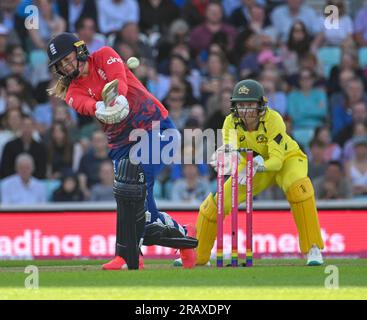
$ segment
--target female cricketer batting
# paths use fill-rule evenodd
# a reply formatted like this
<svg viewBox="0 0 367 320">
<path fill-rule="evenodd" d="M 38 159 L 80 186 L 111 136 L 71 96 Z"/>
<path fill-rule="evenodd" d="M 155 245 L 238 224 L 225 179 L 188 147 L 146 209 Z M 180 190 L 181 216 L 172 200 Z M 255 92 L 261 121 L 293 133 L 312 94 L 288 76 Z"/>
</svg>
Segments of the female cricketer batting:
<svg viewBox="0 0 367 320">
<path fill-rule="evenodd" d="M 163 141 L 162 134 L 166 129 L 171 129 L 178 134 L 164 106 L 151 94 L 146 89 L 112 48 L 104 47 L 90 55 L 84 42 L 71 33 L 61 33 L 51 40 L 48 45 L 49 66 L 59 79 L 55 87 L 50 89 L 50 93 L 65 100 L 67 104 L 82 115 L 95 116 L 101 122 L 103 130 L 107 135 L 109 146 L 109 155 L 114 164 L 115 178 L 113 189 L 117 205 L 116 257 L 108 263 L 103 265 L 104 270 L 115 270 L 124 268 L 133 269 L 143 268 L 143 261 L 139 251 L 142 241 L 147 245 L 157 244 L 179 249 L 184 268 L 194 267 L 196 260 L 196 254 L 194 250 L 197 244 L 194 227 L 180 225 L 166 213 L 158 211 L 153 195 L 154 179 L 164 166 L 161 151 L 169 141 Z M 143 151 L 148 153 L 148 158 L 138 163 L 132 160 L 130 151 L 138 142 L 129 136 L 134 129 L 143 129 L 146 133 Z M 158 148 L 153 149 L 152 143 L 153 139 L 158 139 Z M 152 152 L 158 152 L 158 163 L 156 157 Z M 179 138 L 171 140 L 180 142 Z M 154 130 L 158 125 L 160 129 Z"/>
<path fill-rule="evenodd" d="M 277 184 L 284 192 L 290 205 L 299 235 L 299 243 L 301 252 L 308 255 L 307 265 L 321 265 L 323 261 L 320 249 L 323 249 L 323 245 L 315 202 L 313 185 L 307 175 L 308 169 L 308 163 L 306 155 L 301 151 L 297 143 L 287 135 L 285 125 L 280 115 L 266 106 L 266 99 L 263 87 L 256 80 L 241 80 L 235 85 L 231 99 L 231 114 L 225 119 L 222 131 L 224 144 L 235 150 L 239 148 L 248 148 L 254 150 L 254 162 L 253 195 L 258 194 L 273 184 Z M 199 215 L 197 221 L 197 236 L 199 243 L 197 249 L 197 265 L 207 264 L 216 236 L 216 227 L 217 211 L 216 196 L 209 194 L 200 207 Z M 240 203 L 245 202 L 246 192 L 246 160 L 239 155 L 240 159 L 239 168 L 239 191 L 238 198 Z M 231 179 L 227 179 L 224 188 L 224 214 L 229 215 L 231 208 Z M 212 164 L 216 164 L 216 152 Z"/>
</svg>

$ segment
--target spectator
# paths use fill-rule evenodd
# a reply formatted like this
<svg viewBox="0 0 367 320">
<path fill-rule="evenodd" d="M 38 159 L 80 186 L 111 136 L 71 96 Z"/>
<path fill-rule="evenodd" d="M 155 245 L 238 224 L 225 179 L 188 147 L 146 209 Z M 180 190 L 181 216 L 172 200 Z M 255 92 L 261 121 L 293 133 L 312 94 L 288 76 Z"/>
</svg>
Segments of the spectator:
<svg viewBox="0 0 367 320">
<path fill-rule="evenodd" d="M 143 37 L 141 36 L 139 27 L 138 23 L 134 22 L 128 22 L 122 27 L 116 35 L 113 40 L 114 46 L 120 43 L 124 43 L 129 45 L 134 51 L 138 57 L 143 58 L 147 60 L 151 63 L 153 62 L 153 56 L 152 49 L 146 42 L 142 40 Z"/>
<path fill-rule="evenodd" d="M 222 76 L 227 70 L 228 66 L 228 62 L 223 54 L 211 53 L 208 58 L 207 67 L 205 72 L 202 76 L 201 89 L 200 87 L 201 93 L 201 99 L 204 104 L 209 97 L 213 95 L 219 91 L 220 84 L 220 80 Z"/>
<path fill-rule="evenodd" d="M 20 4 L 20 0 L 8 1 L 2 0 L 4 1 L 0 1 L 0 17 L 1 23 L 11 34 L 11 39 L 16 38 L 17 43 L 19 38 L 24 34 L 22 32 L 24 28 L 25 27 L 21 28 L 21 24 L 25 25 L 23 20 L 18 17 L 17 12 L 17 8 Z"/>
<path fill-rule="evenodd" d="M 167 95 L 170 89 L 175 86 L 179 86 L 183 84 L 185 88 L 185 103 L 189 104 L 193 104 L 196 100 L 193 95 L 193 88 L 194 86 L 198 87 L 200 82 L 200 76 L 197 71 L 190 72 L 189 67 L 189 61 L 182 56 L 178 54 L 172 54 L 168 63 L 168 75 L 162 74 L 158 74 L 154 71 L 150 72 L 149 88 L 152 93 L 160 99 L 164 99 Z"/>
<path fill-rule="evenodd" d="M 120 57 L 124 60 L 127 61 L 128 59 L 129 58 L 133 56 L 138 57 L 138 53 L 134 47 L 129 44 L 125 42 L 118 42 L 115 44 L 115 48 Z"/>
<path fill-rule="evenodd" d="M 349 124 L 342 130 L 340 132 L 336 137 L 335 140 L 340 146 L 344 146 L 345 142 L 352 137 L 353 131 L 353 129 L 357 123 L 367 123 L 367 107 L 366 102 L 362 101 L 354 104 L 351 108 L 351 116 L 352 122 Z"/>
<path fill-rule="evenodd" d="M 170 0 L 148 0 L 144 1 L 139 1 L 140 9 L 140 16 L 139 25 L 142 32 L 148 36 L 152 35 L 153 33 L 157 33 L 161 35 L 167 34 L 168 28 L 173 21 L 179 17 L 180 12 L 177 6 Z"/>
<path fill-rule="evenodd" d="M 359 138 L 354 141 L 355 157 L 350 161 L 346 163 L 346 168 L 347 176 L 351 181 L 353 189 L 353 193 L 354 197 L 367 197 L 367 138 Z"/>
<path fill-rule="evenodd" d="M 327 114 L 327 98 L 325 92 L 322 91 L 313 87 L 315 79 L 314 73 L 310 70 L 305 68 L 301 70 L 299 75 L 300 89 L 298 90 L 294 90 L 288 94 L 288 100 L 287 113 L 292 119 L 293 125 L 295 129 L 314 129 L 325 122 Z"/>
<path fill-rule="evenodd" d="M 355 157 L 355 149 L 354 142 L 360 138 L 367 138 L 367 123 L 365 122 L 356 122 L 353 127 L 352 130 L 352 136 L 349 140 L 348 139 L 344 145 L 343 150 L 343 162 L 345 163 L 349 161 Z"/>
<path fill-rule="evenodd" d="M 322 142 L 325 146 L 324 157 L 326 162 L 340 160 L 342 155 L 342 150 L 338 144 L 333 142 L 332 143 L 331 133 L 330 129 L 328 125 L 322 125 L 324 126 L 317 127 L 315 131 L 314 138 Z"/>
<path fill-rule="evenodd" d="M 76 26 L 76 31 L 80 39 L 84 41 L 88 47 L 89 52 L 92 53 L 96 51 L 106 45 L 106 38 L 101 34 L 97 33 L 97 27 L 95 21 L 90 17 L 82 17 L 77 21 Z"/>
<path fill-rule="evenodd" d="M 244 29 L 248 28 L 251 22 L 251 8 L 256 4 L 256 0 L 239 0 L 240 4 L 239 7 L 235 8 L 231 14 L 229 20 L 229 21 L 232 25 L 238 29 Z"/>
<path fill-rule="evenodd" d="M 235 78 L 233 74 L 226 72 L 221 76 L 220 81 L 219 90 L 213 95 L 209 97 L 206 104 L 205 103 L 206 115 L 206 120 L 208 120 L 215 111 L 221 110 L 223 105 L 222 100 L 222 93 L 225 91 L 232 91 L 235 84 Z"/>
<path fill-rule="evenodd" d="M 76 32 L 76 24 L 79 19 L 86 17 L 92 18 L 97 27 L 97 12 L 95 0 L 57 0 L 58 9 L 61 17 L 65 20 L 66 24 L 66 31 L 71 32 Z"/>
<path fill-rule="evenodd" d="M 72 172 L 66 171 L 62 176 L 61 182 L 61 186 L 53 192 L 52 199 L 53 202 L 76 202 L 83 201 L 84 197 L 82 191 L 80 190 L 78 180 L 76 174 Z"/>
<path fill-rule="evenodd" d="M 365 3 L 359 10 L 356 15 L 355 22 L 354 20 L 354 25 L 355 39 L 359 47 L 363 47 L 367 46 L 367 4 Z"/>
<path fill-rule="evenodd" d="M 353 122 L 352 114 L 352 109 L 354 105 L 362 101 L 367 103 L 367 97 L 365 93 L 362 81 L 358 78 L 353 78 L 350 82 L 346 84 L 344 96 L 343 97 L 339 104 L 331 104 L 331 112 L 332 134 L 334 139 L 349 125 Z"/>
<path fill-rule="evenodd" d="M 113 165 L 111 161 L 105 161 L 100 164 L 99 174 L 100 182 L 94 185 L 91 190 L 91 196 L 90 201 L 114 201 L 113 189 L 114 173 Z"/>
<path fill-rule="evenodd" d="M 110 33 L 116 32 L 122 28 L 126 23 L 131 22 L 138 23 L 139 21 L 140 13 L 139 6 L 136 0 L 97 0 L 98 23 L 100 31 L 105 35 L 112 34 Z"/>
<path fill-rule="evenodd" d="M 188 48 L 188 44 L 190 28 L 187 22 L 181 18 L 180 18 L 173 21 L 170 26 L 166 37 L 160 38 L 157 44 L 158 56 L 157 54 L 156 60 L 159 68 L 161 68 L 161 65 L 166 66 L 167 62 L 171 55 L 178 54 L 188 61 L 190 60 L 190 49 Z M 184 52 L 180 52 L 182 47 L 183 51 Z M 178 47 L 178 51 L 176 51 Z"/>
<path fill-rule="evenodd" d="M 203 126 L 207 129 L 211 129 L 214 130 L 215 136 L 215 141 L 209 141 L 210 144 L 215 147 L 215 151 L 218 146 L 222 145 L 222 129 L 225 118 L 230 114 L 230 110 L 231 106 L 230 98 L 232 94 L 232 90 L 228 90 L 221 91 L 221 108 L 213 113 L 210 117 L 208 117 L 205 125 Z"/>
<path fill-rule="evenodd" d="M 34 169 L 34 161 L 31 155 L 24 153 L 19 153 L 15 159 L 15 163 L 16 173 L 2 180 L 1 187 L 1 201 L 3 205 L 27 205 L 43 203 L 47 201 L 47 197 L 46 190 L 41 181 L 32 176 Z"/>
<path fill-rule="evenodd" d="M 62 123 L 57 122 L 52 125 L 51 130 L 51 138 L 48 144 L 47 148 L 48 152 L 47 175 L 49 179 L 60 179 L 64 170 L 72 170 L 73 152 L 73 145 L 70 140 L 68 131 L 66 126 Z"/>
<path fill-rule="evenodd" d="M 198 104 L 196 104 L 191 106 L 189 118 L 194 120 L 197 121 L 197 126 L 199 129 L 203 129 L 204 124 L 206 120 L 206 116 L 205 111 L 202 105 Z M 186 121 L 186 125 L 187 127 L 187 123 Z"/>
<path fill-rule="evenodd" d="M 310 143 L 310 153 L 308 159 L 309 159 L 308 170 L 310 179 L 312 180 L 323 175 L 326 169 L 327 165 L 325 158 L 324 152 L 325 148 L 325 144 L 319 140 L 313 139 Z"/>
<path fill-rule="evenodd" d="M 220 91 L 220 101 L 219 105 L 221 106 L 219 110 L 214 110 L 216 111 L 212 112 L 210 117 L 208 117 L 205 126 L 205 128 L 209 128 L 215 130 L 220 130 L 222 129 L 225 117 L 229 115 L 230 113 L 230 109 L 231 105 L 230 100 L 232 94 L 232 90 L 227 89 L 227 90 Z"/>
<path fill-rule="evenodd" d="M 200 54 L 204 54 L 208 51 L 212 38 L 214 34 L 220 31 L 224 32 L 228 38 L 228 45 L 229 49 L 233 48 L 234 43 L 237 33 L 235 29 L 231 26 L 224 23 L 223 16 L 223 10 L 219 2 L 210 2 L 207 7 L 205 13 L 205 22 L 204 22 L 193 29 L 190 35 L 190 46 L 194 51 L 196 55 Z"/>
<path fill-rule="evenodd" d="M 11 141 L 17 137 L 20 136 L 22 123 L 22 113 L 18 110 L 14 109 L 16 110 L 8 110 L 5 114 L 2 120 L 3 120 L 2 127 L 1 125 L 2 130 L 0 130 L 0 159 L 2 158 L 2 154 L 4 146 L 10 141 Z"/>
<path fill-rule="evenodd" d="M 341 162 L 335 160 L 333 161 L 329 161 L 326 168 L 325 175 L 321 176 L 314 180 L 315 192 L 317 199 L 325 200 L 340 199 L 347 199 L 352 197 L 352 187 L 350 182 L 345 176 Z"/>
<path fill-rule="evenodd" d="M 176 127 L 180 132 L 183 128 L 189 116 L 189 110 L 185 108 L 185 93 L 183 89 L 179 87 L 172 87 L 169 92 L 165 100 L 164 104 L 167 108 L 169 110 L 170 116 Z"/>
<path fill-rule="evenodd" d="M 353 33 L 353 22 L 350 16 L 346 15 L 346 6 L 344 0 L 328 0 L 326 4 L 327 6 L 332 5 L 336 6 L 338 9 L 338 28 L 331 28 L 325 26 L 325 16 L 320 18 L 320 23 L 319 21 L 321 31 L 316 37 L 313 44 L 313 49 L 316 50 L 323 46 L 335 46 L 340 47 L 344 40 L 352 39 Z"/>
<path fill-rule="evenodd" d="M 205 13 L 208 6 L 210 2 L 210 0 L 192 0 L 190 1 L 186 1 L 186 2 L 182 9 L 182 15 L 185 21 L 187 21 L 191 28 L 193 28 L 202 23 L 205 21 Z"/>
<path fill-rule="evenodd" d="M 4 109 L 0 116 L 3 117 L 7 111 L 12 110 L 17 110 L 27 115 L 31 115 L 31 111 L 29 107 L 26 105 L 22 99 L 22 97 L 15 94 L 7 94 L 5 100 Z"/>
<path fill-rule="evenodd" d="M 312 38 L 306 28 L 305 24 L 301 21 L 296 21 L 292 26 L 289 33 L 288 39 L 286 43 L 281 45 L 281 55 L 283 62 L 284 69 L 287 75 L 298 74 L 300 66 L 300 60 L 305 54 L 309 53 L 311 46 L 311 42 Z"/>
<path fill-rule="evenodd" d="M 268 100 L 268 106 L 272 109 L 278 111 L 283 117 L 286 113 L 287 101 L 287 97 L 282 87 L 282 81 L 279 74 L 276 70 L 264 70 L 260 76 L 260 83 L 264 86 L 265 94 Z"/>
<path fill-rule="evenodd" d="M 7 46 L 6 55 L 6 61 L 5 70 L 1 70 L 2 78 L 3 79 L 8 76 L 13 74 L 21 76 L 26 82 L 30 78 L 31 72 L 30 68 L 26 63 L 26 54 L 21 45 L 17 44 Z"/>
<path fill-rule="evenodd" d="M 271 21 L 276 30 L 278 34 L 279 40 L 284 43 L 287 41 L 289 34 L 290 29 L 295 22 L 300 20 L 304 23 L 309 33 L 313 36 L 320 32 L 320 28 L 319 19 L 316 13 L 312 8 L 305 4 L 303 0 L 287 0 L 287 4 L 275 8 L 271 15 Z"/>
<path fill-rule="evenodd" d="M 52 7 L 52 2 L 48 0 L 34 0 L 34 4 L 38 7 L 39 11 L 39 16 L 38 14 L 39 22 L 39 28 L 28 29 L 28 31 L 33 47 L 32 49 L 36 49 L 34 48 L 45 50 L 48 42 L 53 36 L 63 32 L 66 30 L 66 24 L 63 18 L 53 12 Z"/>
<path fill-rule="evenodd" d="M 196 201 L 200 202 L 206 197 L 207 191 L 209 187 L 209 183 L 205 180 L 199 178 L 197 165 L 193 164 L 185 164 L 183 170 L 184 178 L 178 180 L 174 183 L 171 195 L 171 200 L 176 201 L 185 201 L 185 203 L 196 202 Z"/>
<path fill-rule="evenodd" d="M 346 50 L 348 51 L 343 51 L 341 59 L 340 65 L 336 65 L 331 69 L 330 74 L 328 81 L 328 90 L 329 94 L 337 93 L 342 91 L 346 84 L 354 77 L 358 77 L 363 79 L 365 87 L 366 80 L 364 78 L 364 73 L 363 69 L 359 66 L 358 56 L 356 51 Z M 342 79 L 340 78 L 345 76 L 345 72 L 342 77 L 342 71 L 349 71 L 352 73 L 351 77 L 348 73 L 348 80 Z"/>
<path fill-rule="evenodd" d="M 78 172 L 79 185 L 83 193 L 85 198 L 90 198 L 90 188 L 94 185 L 100 182 L 99 173 L 99 169 L 102 162 L 109 159 L 107 151 L 108 147 L 107 139 L 104 134 L 104 133 L 100 131 L 93 132 L 91 143 L 91 147 L 89 151 L 81 158 L 80 165 Z"/>
<path fill-rule="evenodd" d="M 240 78 L 256 78 L 260 74 L 261 70 L 260 64 L 258 62 L 258 54 L 260 50 L 260 37 L 251 31 L 247 34 L 244 32 L 240 34 L 236 41 L 237 45 L 236 52 L 238 52 L 237 56 L 236 61 L 238 61 L 239 74 Z"/>
<path fill-rule="evenodd" d="M 30 117 L 24 116 L 22 123 L 21 136 L 7 143 L 4 148 L 2 157 L 1 162 L 1 177 L 4 178 L 15 173 L 15 160 L 18 155 L 22 153 L 26 153 L 30 154 L 33 158 L 35 163 L 34 170 L 34 176 L 39 179 L 45 179 L 46 175 L 46 149 L 44 144 L 35 140 L 33 136 L 33 132 L 34 126 L 32 119 Z"/>
<path fill-rule="evenodd" d="M 265 9 L 265 5 L 259 3 L 263 1 L 261 0 L 257 0 L 257 3 L 250 8 L 250 20 L 249 29 L 250 29 L 256 33 L 256 34 L 264 36 L 269 37 L 272 43 L 275 43 L 277 39 L 277 33 L 275 28 L 271 25 L 270 24 L 269 18 L 267 17 Z"/>
<path fill-rule="evenodd" d="M 2 71 L 6 66 L 6 48 L 8 41 L 9 32 L 5 26 L 1 24 L 0 25 L 0 71 L 0 79 L 3 76 Z"/>
<path fill-rule="evenodd" d="M 34 106 L 36 102 L 33 96 L 32 89 L 31 85 L 21 76 L 16 74 L 12 74 L 4 79 L 4 84 L 7 94 L 12 94 L 17 96 L 22 102 L 22 107 L 21 105 L 22 110 L 26 111 L 30 111 Z"/>
</svg>

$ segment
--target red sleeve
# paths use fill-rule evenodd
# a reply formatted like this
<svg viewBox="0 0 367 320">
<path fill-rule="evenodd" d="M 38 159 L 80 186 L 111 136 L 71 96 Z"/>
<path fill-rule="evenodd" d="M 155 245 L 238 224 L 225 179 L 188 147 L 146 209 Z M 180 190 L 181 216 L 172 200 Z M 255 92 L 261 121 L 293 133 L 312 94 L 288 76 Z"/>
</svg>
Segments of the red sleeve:
<svg viewBox="0 0 367 320">
<path fill-rule="evenodd" d="M 97 101 L 91 97 L 90 96 L 87 92 L 75 86 L 71 85 L 69 88 L 65 99 L 66 103 L 80 114 L 88 116 L 93 116 L 95 115 L 96 107 L 95 105 Z"/>
<path fill-rule="evenodd" d="M 100 55 L 98 63 L 105 73 L 107 78 L 108 82 L 117 79 L 119 80 L 119 94 L 126 96 L 128 91 L 126 71 L 125 70 L 125 65 L 123 61 L 119 55 L 115 50 L 110 47 L 104 47 L 99 50 Z"/>
</svg>

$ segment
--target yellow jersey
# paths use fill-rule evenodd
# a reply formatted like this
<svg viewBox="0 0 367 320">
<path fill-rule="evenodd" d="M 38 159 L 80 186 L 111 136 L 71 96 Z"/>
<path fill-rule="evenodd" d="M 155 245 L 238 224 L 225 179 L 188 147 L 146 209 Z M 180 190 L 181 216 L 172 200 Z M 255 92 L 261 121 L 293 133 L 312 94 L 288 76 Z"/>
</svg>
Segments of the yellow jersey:
<svg viewBox="0 0 367 320">
<path fill-rule="evenodd" d="M 224 122 L 222 130 L 223 140 L 223 144 L 230 144 L 237 148 L 247 148 L 252 150 L 263 157 L 265 161 L 265 171 L 279 171 L 282 167 L 284 162 L 287 158 L 296 154 L 306 157 L 306 155 L 301 151 L 297 142 L 290 137 L 286 132 L 285 124 L 280 114 L 268 107 L 265 112 L 260 118 L 258 128 L 253 131 L 248 131 L 243 121 L 239 118 L 235 117 L 231 114 L 227 116 Z"/>
</svg>

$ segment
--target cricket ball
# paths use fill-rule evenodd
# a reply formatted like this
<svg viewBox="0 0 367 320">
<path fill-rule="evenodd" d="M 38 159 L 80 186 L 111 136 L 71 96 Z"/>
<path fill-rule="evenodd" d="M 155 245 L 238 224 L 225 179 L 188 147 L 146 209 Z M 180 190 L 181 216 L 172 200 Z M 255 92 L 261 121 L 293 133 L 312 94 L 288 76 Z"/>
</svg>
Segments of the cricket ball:
<svg viewBox="0 0 367 320">
<path fill-rule="evenodd" d="M 127 64 L 130 69 L 134 69 L 138 67 L 140 64 L 140 62 L 138 58 L 134 57 L 130 57 L 127 61 Z"/>
</svg>

